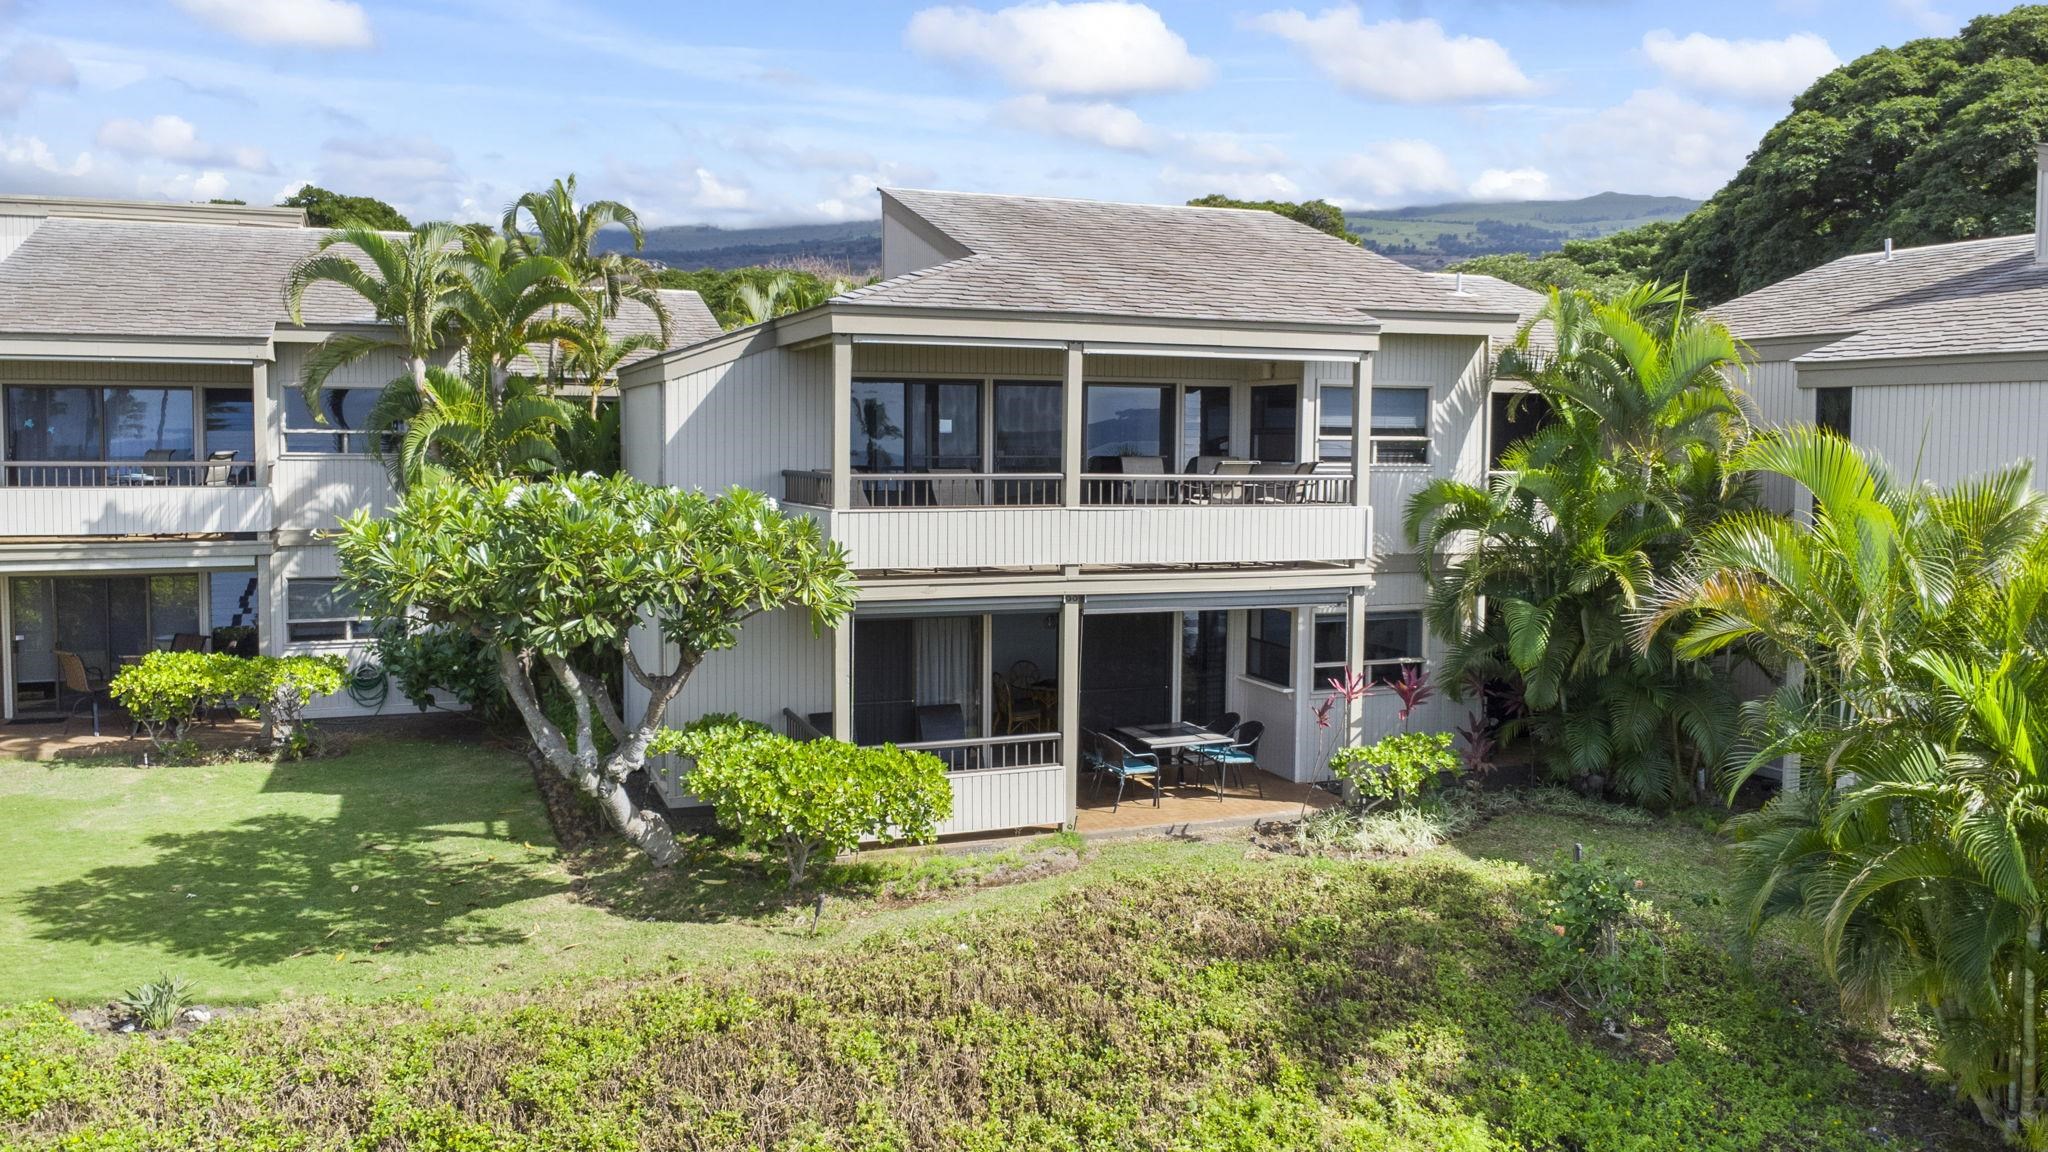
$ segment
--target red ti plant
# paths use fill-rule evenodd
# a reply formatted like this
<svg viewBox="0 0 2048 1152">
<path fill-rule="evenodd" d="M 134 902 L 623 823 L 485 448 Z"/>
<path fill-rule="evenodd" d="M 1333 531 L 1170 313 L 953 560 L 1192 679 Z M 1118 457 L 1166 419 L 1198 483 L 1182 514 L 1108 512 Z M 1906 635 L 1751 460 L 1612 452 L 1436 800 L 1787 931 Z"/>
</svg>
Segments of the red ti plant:
<svg viewBox="0 0 2048 1152">
<path fill-rule="evenodd" d="M 1484 775 L 1495 767 L 1495 758 L 1499 751 L 1498 741 L 1480 712 L 1472 712 L 1468 717 L 1466 724 L 1455 731 L 1463 743 L 1461 753 L 1467 772 L 1474 776 Z"/>
<path fill-rule="evenodd" d="M 1371 679 L 1361 670 L 1347 670 L 1339 677 L 1329 680 L 1330 693 L 1318 704 L 1313 713 L 1319 729 L 1323 730 L 1324 760 L 1326 764 L 1333 758 L 1338 747 L 1347 746 L 1351 737 L 1350 726 L 1351 706 L 1371 695 Z M 1341 730 L 1335 730 L 1337 706 L 1341 701 L 1343 705 Z"/>
<path fill-rule="evenodd" d="M 1401 677 L 1392 687 L 1402 704 L 1397 716 L 1403 723 L 1405 731 L 1412 712 L 1435 695 L 1436 691 L 1419 665 L 1409 664 L 1403 666 Z"/>
</svg>

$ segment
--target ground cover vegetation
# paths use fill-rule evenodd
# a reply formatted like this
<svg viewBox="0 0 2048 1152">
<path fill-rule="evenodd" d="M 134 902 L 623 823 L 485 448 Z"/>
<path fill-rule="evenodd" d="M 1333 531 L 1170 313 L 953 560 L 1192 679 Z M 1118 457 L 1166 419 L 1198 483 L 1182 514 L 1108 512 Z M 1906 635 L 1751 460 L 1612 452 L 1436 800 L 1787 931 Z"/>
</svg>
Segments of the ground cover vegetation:
<svg viewBox="0 0 2048 1152">
<path fill-rule="evenodd" d="M 1393 863 L 1247 853 L 1245 841 L 1158 841 L 1091 849 L 1079 870 L 967 899 L 895 929 L 815 943 L 787 934 L 804 955 L 754 964 L 643 966 L 508 992 L 418 995 L 365 1007 L 321 999 L 271 1007 L 162 1039 L 87 1035 L 48 1005 L 23 1005 L 0 1020 L 0 1131 L 22 1147 L 164 1148 L 207 1145 L 323 1147 L 1043 1147 L 1676 1148 L 1978 1146 L 1967 1126 L 1876 1060 L 1884 1046 L 1834 1017 L 1796 949 L 1769 940 L 1746 962 L 1729 948 L 1731 918 L 1709 902 L 1725 851 L 1690 823 L 1528 810 L 1484 822 L 1451 848 Z M 1557 853 L 1575 839 L 1606 849 L 1590 884 L 1625 883 L 1623 931 L 1649 933 L 1657 952 L 1594 1012 L 1575 1004 L 1596 982 L 1542 940 L 1584 940 L 1600 956 L 1602 909 L 1578 916 L 1556 902 L 1581 888 Z"/>
</svg>

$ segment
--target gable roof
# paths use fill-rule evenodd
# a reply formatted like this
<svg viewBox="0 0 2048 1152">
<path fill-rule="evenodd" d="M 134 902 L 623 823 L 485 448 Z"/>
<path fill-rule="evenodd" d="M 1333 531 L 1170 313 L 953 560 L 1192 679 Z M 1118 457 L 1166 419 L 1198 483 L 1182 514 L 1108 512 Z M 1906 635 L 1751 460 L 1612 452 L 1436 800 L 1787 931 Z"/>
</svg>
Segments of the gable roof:
<svg viewBox="0 0 2048 1152">
<path fill-rule="evenodd" d="M 1273 213 L 1254 210 L 1144 205 L 1050 198 L 896 189 L 881 194 L 948 237 L 969 254 L 843 294 L 839 301 L 856 306 L 925 307 L 1272 324 L 1371 325 L 1375 310 L 1453 314 L 1492 313 L 1491 301 L 1455 296 L 1437 278 Z"/>
<path fill-rule="evenodd" d="M 1880 252 L 1849 255 L 1708 310 L 1745 342 L 1798 337 L 1835 338 L 1794 359 L 1797 364 L 1952 355 L 2048 352 L 2048 268 L 2035 263 L 2033 234 L 1897 249 L 1888 261 Z"/>
<path fill-rule="evenodd" d="M 314 251 L 327 229 L 54 217 L 42 220 L 15 250 L 0 260 L 0 335 L 47 337 L 136 337 L 263 342 L 289 323 L 282 294 L 290 267 Z M 301 313 L 306 326 L 318 328 L 379 323 L 366 301 L 335 284 L 319 283 L 308 289 Z M 671 314 L 672 346 L 691 344 L 720 334 L 715 319 L 696 292 L 664 289 L 662 296 Z M 615 335 L 656 331 L 651 312 L 629 303 L 611 323 Z"/>
</svg>

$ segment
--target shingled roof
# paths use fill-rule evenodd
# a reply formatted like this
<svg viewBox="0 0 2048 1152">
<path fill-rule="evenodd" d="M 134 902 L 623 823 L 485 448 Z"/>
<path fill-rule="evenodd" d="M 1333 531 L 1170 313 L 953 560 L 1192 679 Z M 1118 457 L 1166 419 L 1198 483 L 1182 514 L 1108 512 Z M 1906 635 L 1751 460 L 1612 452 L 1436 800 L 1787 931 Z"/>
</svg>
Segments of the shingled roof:
<svg viewBox="0 0 2048 1152">
<path fill-rule="evenodd" d="M 291 324 L 282 300 L 285 281 L 292 264 L 314 251 L 325 229 L 52 217 L 42 221 L 16 249 L 0 261 L 0 334 L 39 337 L 67 336 L 268 341 L 275 328 Z M 376 323 L 376 316 L 360 297 L 336 285 L 320 283 L 307 291 L 301 317 L 310 328 Z M 662 295 L 671 315 L 671 346 L 684 346 L 718 335 L 720 328 L 695 291 L 667 290 Z M 610 324 L 615 335 L 656 330 L 651 313 L 629 302 Z"/>
<path fill-rule="evenodd" d="M 1889 261 L 1881 252 L 1846 256 L 1709 310 L 1744 341 L 1804 337 L 1833 339 L 1796 358 L 1796 364 L 1967 354 L 2048 352 L 2048 268 L 2035 264 L 2033 234 L 1894 250 Z"/>
<path fill-rule="evenodd" d="M 1257 210 L 1141 205 L 1049 198 L 894 189 L 882 193 L 953 240 L 970 254 L 850 292 L 839 299 L 853 305 L 950 308 L 1230 322 L 1367 325 L 1376 311 L 1464 314 L 1499 312 L 1492 296 L 1454 295 L 1444 281 L 1275 214 Z"/>
</svg>

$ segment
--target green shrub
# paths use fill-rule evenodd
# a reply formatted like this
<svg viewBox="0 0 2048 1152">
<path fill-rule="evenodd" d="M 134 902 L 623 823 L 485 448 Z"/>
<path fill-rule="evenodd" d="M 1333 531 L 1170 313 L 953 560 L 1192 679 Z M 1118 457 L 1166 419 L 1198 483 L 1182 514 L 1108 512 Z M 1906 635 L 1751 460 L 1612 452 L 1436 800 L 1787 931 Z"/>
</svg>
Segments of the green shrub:
<svg viewBox="0 0 2048 1152">
<path fill-rule="evenodd" d="M 1599 856 L 1577 860 L 1561 857 L 1550 872 L 1540 878 L 1535 891 L 1535 928 L 1531 935 L 1541 957 L 1536 973 L 1537 986 L 1562 992 L 1590 1014 L 1601 1016 L 1611 1031 L 1624 1032 L 1631 1009 L 1663 983 L 1664 955 L 1649 905 L 1636 895 L 1645 883 Z"/>
<path fill-rule="evenodd" d="M 385 620 L 377 627 L 376 638 L 378 660 L 405 696 L 422 710 L 437 705 L 436 691 L 445 691 L 479 717 L 506 716 L 510 705 L 498 674 L 495 651 L 480 639 L 464 631 L 442 626 L 418 626 L 403 620 Z"/>
<path fill-rule="evenodd" d="M 797 741 L 734 717 L 711 717 L 656 745 L 659 751 L 679 752 L 695 761 L 684 782 L 690 792 L 713 806 L 717 822 L 751 847 L 784 853 L 792 888 L 801 883 L 813 857 L 829 859 L 857 847 L 864 836 L 916 842 L 930 841 L 937 823 L 950 812 L 951 791 L 943 762 L 930 754 L 889 746 L 865 747 L 828 739 Z"/>
<path fill-rule="evenodd" d="M 160 752 L 189 757 L 192 747 L 186 736 L 190 725 L 208 708 L 229 708 L 244 716 L 261 716 L 272 748 L 288 755 L 301 756 L 315 748 L 316 732 L 303 720 L 303 710 L 313 697 L 340 691 L 346 664 L 336 656 L 243 657 L 224 653 L 173 652 L 159 651 L 124 669 L 109 683 L 109 694 L 140 724 Z"/>
<path fill-rule="evenodd" d="M 1332 758 L 1330 768 L 1337 778 L 1351 785 L 1369 807 L 1388 800 L 1399 810 L 1411 807 L 1436 785 L 1441 775 L 1462 776 L 1465 762 L 1454 749 L 1452 733 L 1402 733 L 1389 736 L 1369 746 L 1341 748 Z"/>
</svg>

